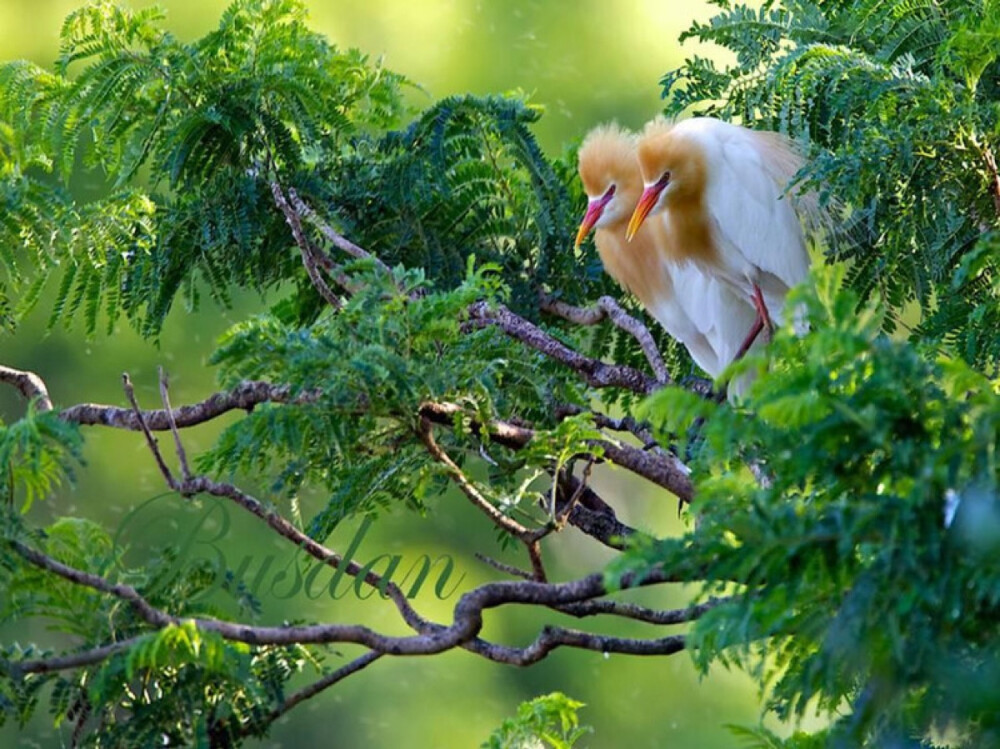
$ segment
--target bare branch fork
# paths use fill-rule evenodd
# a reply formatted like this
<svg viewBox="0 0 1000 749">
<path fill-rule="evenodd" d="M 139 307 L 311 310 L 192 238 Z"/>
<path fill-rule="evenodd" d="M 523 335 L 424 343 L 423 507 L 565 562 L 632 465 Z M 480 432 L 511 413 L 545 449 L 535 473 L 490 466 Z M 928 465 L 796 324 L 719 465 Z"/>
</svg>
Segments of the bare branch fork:
<svg viewBox="0 0 1000 749">
<path fill-rule="evenodd" d="M 594 306 L 589 308 L 574 307 L 548 295 L 543 295 L 540 300 L 540 308 L 544 311 L 580 325 L 596 325 L 607 318 L 617 327 L 633 336 L 641 347 L 660 385 L 666 385 L 672 382 L 666 366 L 652 335 L 646 326 L 630 315 L 611 296 L 601 296 Z"/>
<path fill-rule="evenodd" d="M 339 309 L 342 305 L 340 299 L 333 293 L 320 273 L 318 267 L 323 261 L 324 255 L 311 245 L 305 237 L 300 217 L 290 206 L 278 182 L 273 180 L 270 185 L 274 201 L 284 215 L 301 254 L 303 263 L 311 282 L 323 299 L 335 309 Z M 325 268 L 330 272 L 334 272 L 332 265 Z"/>
</svg>

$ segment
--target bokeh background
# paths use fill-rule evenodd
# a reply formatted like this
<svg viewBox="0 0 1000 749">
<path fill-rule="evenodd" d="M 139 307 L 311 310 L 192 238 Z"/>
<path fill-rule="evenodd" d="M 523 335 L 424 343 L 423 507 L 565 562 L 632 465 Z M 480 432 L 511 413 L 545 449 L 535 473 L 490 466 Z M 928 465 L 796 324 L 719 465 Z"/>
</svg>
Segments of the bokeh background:
<svg viewBox="0 0 1000 749">
<path fill-rule="evenodd" d="M 547 111 L 536 131 L 546 151 L 555 156 L 599 121 L 613 119 L 634 128 L 659 111 L 659 76 L 681 62 L 677 36 L 692 20 L 710 15 L 704 3 L 661 0 L 308 0 L 313 26 L 342 47 L 357 46 L 424 87 L 412 97 L 417 108 L 451 93 L 525 91 Z M 614 657 L 562 649 L 528 670 L 495 665 L 463 651 L 424 659 L 385 659 L 291 712 L 260 747 L 476 747 L 523 700 L 558 689 L 587 704 L 580 717 L 597 731 L 581 743 L 589 747 L 726 747 L 735 744 L 724 723 L 752 724 L 758 720 L 759 696 L 747 677 L 719 669 L 700 679 L 686 653 L 664 658 Z M 219 333 L 244 316 L 263 309 L 269 300 L 244 294 L 230 311 L 208 305 L 195 312 L 175 308 L 157 344 L 139 339 L 127 326 L 88 342 L 75 330 L 45 333 L 45 305 L 12 337 L 0 338 L 0 362 L 42 374 L 59 406 L 88 401 L 123 404 L 119 375 L 128 370 L 146 407 L 157 406 L 156 367 L 162 365 L 171 373 L 174 405 L 199 400 L 214 390 L 214 372 L 205 364 Z M 245 561 L 251 576 L 272 558 L 270 577 L 293 562 L 280 542 L 233 511 L 226 518 L 207 504 L 185 503 L 167 494 L 139 435 L 88 428 L 84 466 L 75 485 L 30 510 L 37 521 L 72 513 L 118 528 L 139 560 L 145 543 L 193 539 L 187 555 L 206 558 L 218 547 L 232 568 Z M 473 556 L 479 550 L 523 564 L 497 549 L 494 534 L 458 494 L 445 494 L 424 518 L 400 510 L 385 517 L 365 538 L 356 559 L 365 562 L 380 554 L 402 554 L 405 568 L 422 553 L 452 555 L 463 590 L 498 575 Z M 46 65 L 55 60 L 61 21 L 79 3 L 75 0 L 0 0 L 0 59 L 27 58 Z M 367 623 L 384 631 L 403 633 L 391 606 L 349 594 L 339 600 L 302 594 L 288 598 L 263 595 L 264 622 L 300 619 Z M 595 480 L 628 522 L 664 535 L 682 530 L 674 499 L 650 486 L 605 470 Z M 183 39 L 194 39 L 214 28 L 226 0 L 161 0 L 166 26 Z M 566 580 L 599 568 L 610 556 L 569 529 L 549 550 L 547 560 L 555 576 Z M 488 616 L 485 636 L 508 644 L 527 644 L 545 621 L 585 627 L 595 625 L 508 608 Z M 69 732 L 53 731 L 43 711 L 24 731 L 10 725 L 0 730 L 0 746 L 67 746 Z M 446 622 L 457 595 L 441 602 L 427 585 L 415 603 L 425 614 Z M 663 608 L 685 603 L 685 591 L 647 591 L 629 596 Z M 228 420 L 187 432 L 189 453 L 209 445 Z M 56 643 L 58 637 L 40 627 L 31 630 L 0 628 L 0 642 L 14 638 Z M 11 393 L 0 391 L 0 416 L 9 421 L 24 408 Z M 654 637 L 664 633 L 641 625 L 615 625 L 619 633 Z M 344 549 L 359 524 L 339 529 L 329 544 Z M 321 496 L 300 499 L 306 518 L 324 502 Z M 327 663 L 336 666 L 353 652 L 328 652 Z M 266 498 L 268 488 L 248 482 L 243 485 Z M 211 535 L 224 536 L 214 548 L 202 542 Z M 139 515 L 129 513 L 152 501 Z"/>
</svg>

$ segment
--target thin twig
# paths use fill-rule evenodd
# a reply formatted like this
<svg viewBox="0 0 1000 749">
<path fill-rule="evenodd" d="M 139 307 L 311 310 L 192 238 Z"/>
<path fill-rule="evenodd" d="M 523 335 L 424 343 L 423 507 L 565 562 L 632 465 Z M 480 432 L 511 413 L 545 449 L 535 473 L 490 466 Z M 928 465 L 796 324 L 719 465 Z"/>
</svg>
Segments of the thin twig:
<svg viewBox="0 0 1000 749">
<path fill-rule="evenodd" d="M 291 694 L 277 707 L 270 712 L 265 720 L 265 724 L 270 724 L 303 702 L 319 694 L 326 689 L 365 668 L 383 656 L 385 654 L 375 651 L 369 651 L 305 687 Z M 248 728 L 254 727 L 251 723 Z"/>
<path fill-rule="evenodd" d="M 529 580 L 533 579 L 532 574 L 515 566 L 504 563 L 478 552 L 473 555 L 481 561 L 497 570 L 518 578 Z"/>
<path fill-rule="evenodd" d="M 596 460 L 594 456 L 590 456 L 584 469 L 582 477 L 577 487 L 573 492 L 569 500 L 556 514 L 555 521 L 560 528 L 565 524 L 573 510 L 580 500 L 588 486 L 592 470 Z"/>
<path fill-rule="evenodd" d="M 328 286 L 317 268 L 317 258 L 304 234 L 300 219 L 297 213 L 292 209 L 284 195 L 280 185 L 276 181 L 272 181 L 270 185 L 274 201 L 285 217 L 297 246 L 299 247 L 303 265 L 314 287 L 317 291 L 328 304 L 335 309 L 340 309 L 342 305 L 340 300 Z"/>
<path fill-rule="evenodd" d="M 987 145 L 981 145 L 973 138 L 975 145 L 979 148 L 990 175 L 990 186 L 989 190 L 996 214 L 1000 218 L 1000 173 L 995 156 Z"/>
<path fill-rule="evenodd" d="M 133 386 L 129 377 L 128 373 L 123 373 L 122 377 L 125 394 L 132 407 L 148 445 L 161 472 L 170 488 L 181 493 L 181 487 L 166 464 L 159 449 L 157 441 L 146 423 L 143 413 L 138 404 L 135 395 Z"/>
<path fill-rule="evenodd" d="M 129 649 L 143 639 L 146 635 L 138 635 L 131 638 L 91 649 L 59 656 L 19 661 L 0 661 L 0 671 L 13 675 L 21 673 L 43 673 L 80 668 L 100 663 L 117 654 Z"/>
<path fill-rule="evenodd" d="M 435 440 L 431 421 L 421 416 L 419 424 L 418 435 L 432 458 L 444 467 L 449 476 L 475 506 L 488 517 L 498 527 L 522 541 L 534 540 L 534 532 L 525 527 L 500 511 L 485 497 L 480 492 Z"/>
<path fill-rule="evenodd" d="M 167 376 L 163 367 L 159 367 L 159 384 L 161 397 L 174 439 L 176 451 L 181 468 L 182 476 L 185 481 L 191 478 L 191 473 L 189 467 L 185 450 L 183 446 L 177 426 L 169 400 Z"/>
</svg>

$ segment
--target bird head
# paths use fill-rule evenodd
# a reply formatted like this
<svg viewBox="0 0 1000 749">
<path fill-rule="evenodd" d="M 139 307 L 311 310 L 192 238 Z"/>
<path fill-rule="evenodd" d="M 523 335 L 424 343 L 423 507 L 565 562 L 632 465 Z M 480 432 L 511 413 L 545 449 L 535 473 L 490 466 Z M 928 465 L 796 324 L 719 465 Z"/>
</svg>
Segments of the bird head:
<svg viewBox="0 0 1000 749">
<path fill-rule="evenodd" d="M 641 179 L 636 160 L 634 135 L 613 124 L 600 126 L 589 133 L 581 147 L 578 156 L 578 169 L 584 189 L 588 197 L 588 205 L 576 237 L 575 246 L 579 246 L 593 228 L 609 228 L 625 223 L 641 190 Z"/>
<path fill-rule="evenodd" d="M 686 195 L 690 196 L 703 189 L 705 181 L 705 166 L 698 143 L 686 135 L 683 127 L 678 127 L 662 118 L 657 118 L 647 125 L 637 144 L 637 159 L 644 187 L 628 226 L 626 237 L 630 240 L 648 216 L 664 209 L 671 201 Z"/>
</svg>

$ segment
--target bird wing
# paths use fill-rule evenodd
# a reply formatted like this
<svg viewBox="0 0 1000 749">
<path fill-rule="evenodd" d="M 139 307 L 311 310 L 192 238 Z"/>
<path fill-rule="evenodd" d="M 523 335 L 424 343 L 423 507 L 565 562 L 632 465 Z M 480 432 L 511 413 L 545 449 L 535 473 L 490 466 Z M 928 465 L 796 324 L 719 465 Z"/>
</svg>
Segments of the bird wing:
<svg viewBox="0 0 1000 749">
<path fill-rule="evenodd" d="M 718 283 L 700 270 L 693 263 L 678 264 L 662 259 L 663 271 L 671 280 L 673 298 L 659 310 L 652 311 L 654 315 L 673 337 L 685 345 L 697 365 L 714 378 L 718 376 L 727 364 L 722 358 L 718 346 L 719 308 L 713 301 L 713 292 Z"/>
<path fill-rule="evenodd" d="M 709 152 L 709 172 L 706 188 L 705 204 L 724 252 L 738 252 L 743 261 L 777 278 L 788 288 L 801 282 L 808 276 L 809 258 L 801 225 L 791 199 L 783 194 L 789 177 L 789 164 L 800 163 L 789 145 L 778 136 L 770 137 L 739 127 L 729 125 L 712 129 L 703 144 Z"/>
</svg>

